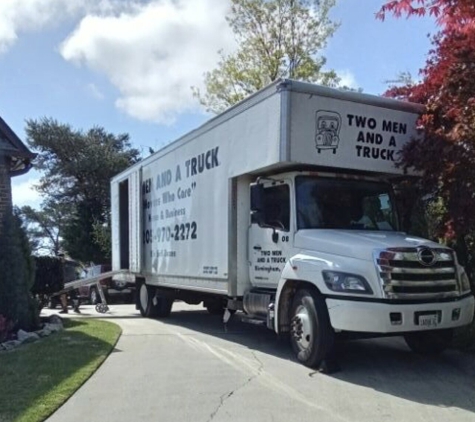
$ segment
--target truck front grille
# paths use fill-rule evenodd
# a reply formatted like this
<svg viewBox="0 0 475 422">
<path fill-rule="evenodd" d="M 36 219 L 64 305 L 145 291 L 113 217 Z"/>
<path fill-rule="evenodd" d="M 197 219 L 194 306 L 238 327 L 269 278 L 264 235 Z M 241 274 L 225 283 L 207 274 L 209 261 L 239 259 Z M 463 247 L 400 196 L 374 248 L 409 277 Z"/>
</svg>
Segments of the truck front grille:
<svg viewBox="0 0 475 422">
<path fill-rule="evenodd" d="M 418 247 L 420 248 L 388 248 L 375 254 L 376 265 L 382 284 L 385 296 L 390 299 L 437 299 L 455 297 L 459 295 L 455 262 L 453 252 L 447 249 L 439 248 Z"/>
</svg>

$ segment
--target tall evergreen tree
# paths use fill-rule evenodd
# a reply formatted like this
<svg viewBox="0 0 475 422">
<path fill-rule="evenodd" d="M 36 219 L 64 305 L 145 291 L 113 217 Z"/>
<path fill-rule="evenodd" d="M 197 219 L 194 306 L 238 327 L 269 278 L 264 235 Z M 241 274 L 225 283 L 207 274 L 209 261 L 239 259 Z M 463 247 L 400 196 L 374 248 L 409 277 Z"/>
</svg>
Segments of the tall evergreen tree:
<svg viewBox="0 0 475 422">
<path fill-rule="evenodd" d="M 83 261 L 106 262 L 110 257 L 108 242 L 104 240 L 110 221 L 110 179 L 140 159 L 140 152 L 131 146 L 128 134 L 115 135 L 98 126 L 87 131 L 77 130 L 66 124 L 62 124 L 53 119 L 44 118 L 38 121 L 28 119 L 26 130 L 28 145 L 39 154 L 35 162 L 35 168 L 43 173 L 37 188 L 45 199 L 43 211 L 29 216 L 39 218 L 49 224 L 36 224 L 37 229 L 43 228 L 54 235 L 53 248 L 55 251 L 61 242 L 72 257 Z M 56 236 L 58 229 L 62 235 Z"/>
</svg>

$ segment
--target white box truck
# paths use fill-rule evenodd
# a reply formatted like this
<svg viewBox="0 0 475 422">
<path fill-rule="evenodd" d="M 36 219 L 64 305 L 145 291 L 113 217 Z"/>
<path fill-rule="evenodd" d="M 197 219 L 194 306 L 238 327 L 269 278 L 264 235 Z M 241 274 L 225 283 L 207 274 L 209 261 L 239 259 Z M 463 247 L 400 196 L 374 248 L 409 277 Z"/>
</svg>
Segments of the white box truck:
<svg viewBox="0 0 475 422">
<path fill-rule="evenodd" d="M 452 250 L 439 244 L 401 232 L 391 181 L 404 173 L 394 164 L 404 143 L 419 135 L 416 125 L 421 106 L 364 94 L 341 91 L 289 80 L 279 80 L 118 175 L 112 181 L 112 270 L 128 270 L 121 276 L 137 285 L 137 306 L 143 316 L 167 317 L 176 298 L 196 305 L 202 301 L 211 313 L 239 310 L 252 322 L 260 322 L 278 333 L 288 333 L 298 360 L 313 368 L 329 357 L 337 334 L 403 335 L 411 349 L 418 352 L 438 353 L 449 344 L 454 328 L 471 323 L 474 313 L 474 301 L 467 276 Z"/>
</svg>

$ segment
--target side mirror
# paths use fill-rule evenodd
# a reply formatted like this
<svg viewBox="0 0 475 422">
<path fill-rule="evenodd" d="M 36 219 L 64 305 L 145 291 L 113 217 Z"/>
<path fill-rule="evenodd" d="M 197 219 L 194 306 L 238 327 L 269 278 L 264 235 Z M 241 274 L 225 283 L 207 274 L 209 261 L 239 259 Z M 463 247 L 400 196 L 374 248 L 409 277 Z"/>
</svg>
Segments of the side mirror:
<svg viewBox="0 0 475 422">
<path fill-rule="evenodd" d="M 263 212 L 264 210 L 264 188 L 262 184 L 251 184 L 250 186 L 251 202 L 250 207 L 252 212 Z"/>
</svg>

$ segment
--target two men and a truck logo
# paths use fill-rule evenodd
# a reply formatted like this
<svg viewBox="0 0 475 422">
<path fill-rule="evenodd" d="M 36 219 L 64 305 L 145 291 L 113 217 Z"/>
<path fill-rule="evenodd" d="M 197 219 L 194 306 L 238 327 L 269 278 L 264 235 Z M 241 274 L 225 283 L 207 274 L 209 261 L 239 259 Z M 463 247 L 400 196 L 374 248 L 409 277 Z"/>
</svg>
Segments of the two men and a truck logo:
<svg viewBox="0 0 475 422">
<path fill-rule="evenodd" d="M 319 154 L 324 149 L 332 149 L 335 155 L 340 140 L 339 136 L 342 120 L 339 113 L 325 110 L 320 110 L 316 112 L 316 136 L 315 138 L 316 148 Z"/>
<path fill-rule="evenodd" d="M 349 148 L 354 141 L 355 158 L 390 161 L 396 161 L 395 155 L 398 151 L 398 147 L 396 139 L 396 135 L 405 136 L 407 133 L 407 123 L 385 118 L 379 119 L 377 117 L 353 114 L 347 114 L 344 118 L 347 131 L 345 136 L 350 143 Z M 315 113 L 315 147 L 320 154 L 322 150 L 332 150 L 334 155 L 339 146 L 341 138 L 342 122 L 343 124 L 342 115 L 335 111 L 323 110 L 317 110 Z"/>
</svg>

